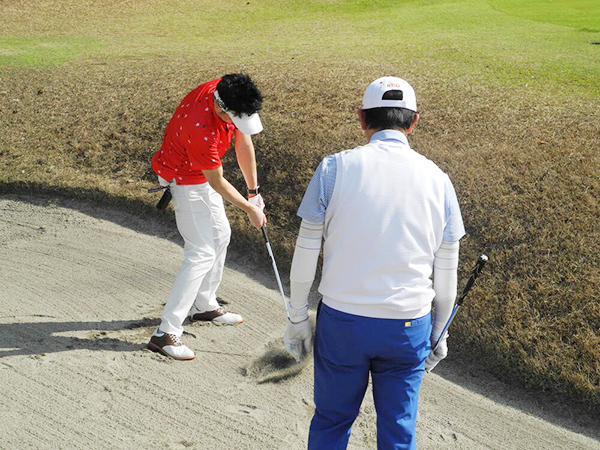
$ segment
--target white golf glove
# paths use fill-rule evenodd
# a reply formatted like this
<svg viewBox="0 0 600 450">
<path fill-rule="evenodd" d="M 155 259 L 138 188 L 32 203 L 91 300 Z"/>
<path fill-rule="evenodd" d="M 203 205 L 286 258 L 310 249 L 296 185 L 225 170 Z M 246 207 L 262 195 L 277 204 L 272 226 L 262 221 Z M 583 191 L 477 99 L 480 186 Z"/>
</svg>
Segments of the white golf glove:
<svg viewBox="0 0 600 450">
<path fill-rule="evenodd" d="M 430 373 L 440 361 L 446 357 L 448 353 L 448 349 L 447 342 L 448 334 L 446 334 L 440 342 L 436 350 L 433 350 L 433 346 L 438 338 L 432 336 L 432 349 L 425 363 L 425 370 Z"/>
<path fill-rule="evenodd" d="M 287 351 L 299 362 L 311 351 L 312 343 L 312 328 L 308 316 L 306 319 L 298 323 L 289 322 L 284 334 L 284 345 Z"/>
<path fill-rule="evenodd" d="M 284 345 L 287 351 L 295 358 L 297 362 L 300 362 L 306 354 L 310 353 L 312 342 L 312 330 L 308 314 L 308 303 L 299 308 L 294 308 L 289 301 L 287 304 L 287 312 L 290 320 L 284 334 Z"/>
<path fill-rule="evenodd" d="M 252 204 L 257 206 L 262 210 L 264 211 L 265 205 L 265 203 L 260 193 L 256 195 L 248 198 L 247 200 Z"/>
</svg>

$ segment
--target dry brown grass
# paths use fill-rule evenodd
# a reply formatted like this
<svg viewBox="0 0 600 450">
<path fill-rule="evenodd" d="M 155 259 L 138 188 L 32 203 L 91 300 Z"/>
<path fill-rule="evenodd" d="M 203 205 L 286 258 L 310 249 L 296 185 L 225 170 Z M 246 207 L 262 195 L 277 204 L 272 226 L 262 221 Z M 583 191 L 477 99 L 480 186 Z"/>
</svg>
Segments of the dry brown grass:
<svg viewBox="0 0 600 450">
<path fill-rule="evenodd" d="M 453 327 L 452 348 L 477 357 L 499 375 L 550 392 L 585 401 L 587 405 L 600 411 L 600 273 L 599 191 L 600 177 L 599 99 L 560 98 L 526 90 L 506 92 L 480 84 L 471 86 L 440 80 L 415 71 L 402 73 L 416 88 L 423 119 L 411 140 L 413 147 L 439 164 L 452 177 L 460 200 L 468 234 L 462 244 L 461 273 L 463 278 L 479 252 L 484 251 L 490 256 L 489 268 L 470 296 Z M 150 156 L 159 146 L 166 123 L 180 99 L 198 83 L 241 68 L 220 64 L 202 67 L 193 59 L 170 59 L 168 65 L 159 58 L 132 61 L 125 59 L 51 69 L 2 69 L 0 102 L 3 111 L 0 121 L 0 191 L 51 191 L 133 206 L 148 214 L 157 199 L 144 191 L 155 179 L 148 169 Z M 395 68 L 365 64 L 348 67 L 340 63 L 310 67 L 292 61 L 263 67 L 248 65 L 243 68 L 254 76 L 266 96 L 263 120 L 266 130 L 256 138 L 260 176 L 269 211 L 270 235 L 282 273 L 288 271 L 298 223 L 294 213 L 317 162 L 326 154 L 363 143 L 355 113 L 367 82 Z M 243 215 L 230 208 L 235 250 L 253 256 L 257 261 L 268 262 L 260 234 L 249 227 Z M 226 174 L 240 189 L 244 185 L 231 153 L 226 160 Z"/>
</svg>

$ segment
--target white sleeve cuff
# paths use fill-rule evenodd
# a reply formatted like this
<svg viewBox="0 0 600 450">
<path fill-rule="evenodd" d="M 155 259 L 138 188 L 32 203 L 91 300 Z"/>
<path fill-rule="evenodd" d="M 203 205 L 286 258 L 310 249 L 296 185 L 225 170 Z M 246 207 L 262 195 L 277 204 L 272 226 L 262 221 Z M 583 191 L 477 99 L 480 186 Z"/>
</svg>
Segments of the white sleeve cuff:
<svg viewBox="0 0 600 450">
<path fill-rule="evenodd" d="M 308 303 L 299 308 L 294 308 L 290 302 L 288 304 L 288 312 L 289 320 L 293 323 L 298 323 L 308 319 Z"/>
</svg>

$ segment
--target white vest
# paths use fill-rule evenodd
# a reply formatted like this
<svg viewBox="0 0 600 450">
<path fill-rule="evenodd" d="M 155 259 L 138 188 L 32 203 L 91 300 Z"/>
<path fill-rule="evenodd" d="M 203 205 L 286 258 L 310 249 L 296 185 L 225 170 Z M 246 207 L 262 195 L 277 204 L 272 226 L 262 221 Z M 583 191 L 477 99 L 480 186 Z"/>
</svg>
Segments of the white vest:
<svg viewBox="0 0 600 450">
<path fill-rule="evenodd" d="M 445 224 L 445 185 L 448 177 L 435 164 L 399 141 L 372 141 L 367 145 L 335 154 L 337 169 L 334 190 L 325 215 L 323 276 L 319 287 L 325 304 L 343 312 L 368 317 L 398 319 L 413 319 L 429 314 L 434 294 L 431 278 L 433 268 L 434 254 L 441 244 Z"/>
</svg>

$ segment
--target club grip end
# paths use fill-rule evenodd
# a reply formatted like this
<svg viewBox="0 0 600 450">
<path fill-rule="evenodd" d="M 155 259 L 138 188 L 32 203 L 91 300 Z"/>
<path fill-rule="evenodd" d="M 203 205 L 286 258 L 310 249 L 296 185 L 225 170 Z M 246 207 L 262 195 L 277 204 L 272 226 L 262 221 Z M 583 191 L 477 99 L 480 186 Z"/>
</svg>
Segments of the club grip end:
<svg viewBox="0 0 600 450">
<path fill-rule="evenodd" d="M 162 211 L 166 209 L 172 198 L 172 194 L 169 188 L 166 188 L 161 198 L 157 204 L 156 207 L 159 211 Z"/>
</svg>

